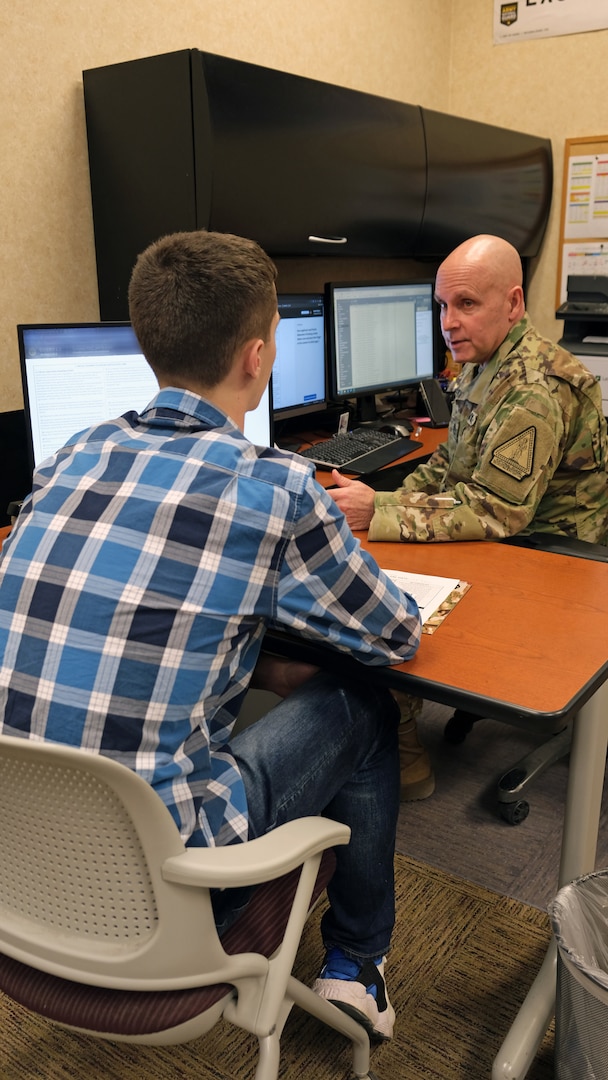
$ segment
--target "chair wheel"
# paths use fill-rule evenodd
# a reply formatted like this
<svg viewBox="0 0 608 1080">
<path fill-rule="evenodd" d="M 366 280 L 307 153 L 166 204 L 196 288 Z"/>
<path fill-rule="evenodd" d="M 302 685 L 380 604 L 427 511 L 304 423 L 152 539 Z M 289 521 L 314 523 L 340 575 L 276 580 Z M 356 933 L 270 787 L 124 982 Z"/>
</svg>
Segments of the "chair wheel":
<svg viewBox="0 0 608 1080">
<path fill-rule="evenodd" d="M 529 813 L 529 803 L 525 800 L 517 800 L 513 802 L 503 803 L 499 803 L 499 811 L 502 818 L 511 825 L 518 825 L 526 819 Z"/>
</svg>

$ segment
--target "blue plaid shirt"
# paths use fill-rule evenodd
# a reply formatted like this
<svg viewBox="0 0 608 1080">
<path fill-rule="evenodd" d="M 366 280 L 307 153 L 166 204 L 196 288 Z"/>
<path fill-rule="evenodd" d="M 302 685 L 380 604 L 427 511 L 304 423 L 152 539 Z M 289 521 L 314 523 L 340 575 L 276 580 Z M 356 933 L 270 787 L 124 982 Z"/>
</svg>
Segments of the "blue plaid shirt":
<svg viewBox="0 0 608 1080">
<path fill-rule="evenodd" d="M 65 743 L 120 760 L 152 784 L 172 813 L 185 843 L 213 846 L 247 838 L 247 806 L 243 787 L 228 741 L 268 626 L 282 627 L 354 655 L 367 664 L 393 664 L 413 655 L 421 637 L 416 602 L 400 593 L 356 542 L 337 506 L 314 479 L 313 466 L 295 454 L 254 446 L 222 412 L 192 393 L 169 389 L 161 391 L 142 414 L 131 413 L 86 431 L 41 466 L 0 562 L 0 729 L 8 734 Z"/>
</svg>

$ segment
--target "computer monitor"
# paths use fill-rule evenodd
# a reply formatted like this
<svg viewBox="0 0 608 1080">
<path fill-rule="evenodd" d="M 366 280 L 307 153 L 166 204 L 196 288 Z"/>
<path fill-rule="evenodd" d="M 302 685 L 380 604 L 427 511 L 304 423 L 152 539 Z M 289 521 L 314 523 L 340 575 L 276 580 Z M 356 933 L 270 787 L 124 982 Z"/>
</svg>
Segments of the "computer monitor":
<svg viewBox="0 0 608 1080">
<path fill-rule="evenodd" d="M 294 294 L 278 294 L 278 307 L 280 318 L 276 335 L 276 359 L 273 367 L 272 382 L 273 410 L 275 421 L 323 410 L 327 405 L 327 379 L 325 351 L 324 298 L 323 292 Z"/>
<path fill-rule="evenodd" d="M 422 379 L 434 377 L 436 371 L 437 321 L 433 303 L 433 281 L 425 280 L 412 282 L 371 282 L 327 283 L 325 292 L 328 323 L 328 362 L 332 398 L 339 403 L 347 399 L 356 399 L 358 420 L 372 420 L 376 418 L 376 394 L 417 385 Z"/>
<path fill-rule="evenodd" d="M 90 426 L 132 410 L 141 412 L 158 391 L 158 383 L 143 354 L 130 323 L 101 323 L 47 324 L 22 325 L 17 326 L 30 466 L 32 470 L 59 449 L 75 434 Z M 245 433 L 251 441 L 264 446 L 272 445 L 272 398 L 268 387 L 256 411 L 246 414 Z"/>
</svg>

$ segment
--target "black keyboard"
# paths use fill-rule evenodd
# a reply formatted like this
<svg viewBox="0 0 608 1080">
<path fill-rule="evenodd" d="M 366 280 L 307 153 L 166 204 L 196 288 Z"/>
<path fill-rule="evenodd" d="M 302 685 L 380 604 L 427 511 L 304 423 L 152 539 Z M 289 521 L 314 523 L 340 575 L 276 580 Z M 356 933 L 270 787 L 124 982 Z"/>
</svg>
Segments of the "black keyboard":
<svg viewBox="0 0 608 1080">
<path fill-rule="evenodd" d="M 331 439 L 320 442 L 308 449 L 299 451 L 300 455 L 315 463 L 319 468 L 330 470 L 334 468 L 360 475 L 367 474 L 395 461 L 419 448 L 419 443 L 406 437 L 398 436 L 372 428 L 358 428 L 348 433 L 335 435 Z"/>
</svg>

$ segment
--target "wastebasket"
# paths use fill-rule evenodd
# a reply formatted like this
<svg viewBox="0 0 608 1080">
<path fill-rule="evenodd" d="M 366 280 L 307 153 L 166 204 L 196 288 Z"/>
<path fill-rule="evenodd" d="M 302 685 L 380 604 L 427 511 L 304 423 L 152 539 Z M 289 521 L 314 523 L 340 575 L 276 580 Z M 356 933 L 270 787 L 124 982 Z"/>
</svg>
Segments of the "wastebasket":
<svg viewBox="0 0 608 1080">
<path fill-rule="evenodd" d="M 558 951 L 556 1014 L 555 1021 L 555 1077 L 559 1080 L 608 1080 L 608 869 L 582 876 L 560 890 L 548 908 Z"/>
</svg>

